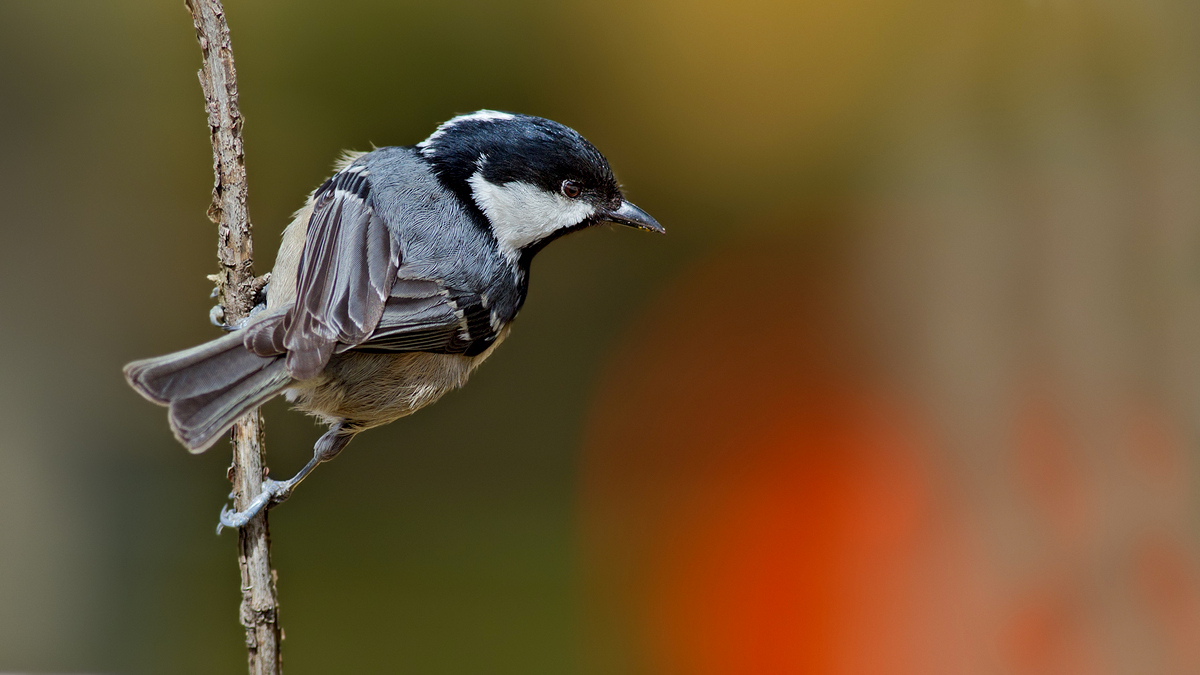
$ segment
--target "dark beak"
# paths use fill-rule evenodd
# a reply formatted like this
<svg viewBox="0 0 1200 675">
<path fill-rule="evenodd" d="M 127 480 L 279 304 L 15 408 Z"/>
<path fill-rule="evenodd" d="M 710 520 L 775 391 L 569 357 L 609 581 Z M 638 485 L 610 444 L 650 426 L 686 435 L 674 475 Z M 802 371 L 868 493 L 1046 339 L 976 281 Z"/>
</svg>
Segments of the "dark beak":
<svg viewBox="0 0 1200 675">
<path fill-rule="evenodd" d="M 665 233 L 665 229 L 651 215 L 624 199 L 618 209 L 600 212 L 597 217 L 601 220 L 617 223 L 659 233 Z"/>
</svg>

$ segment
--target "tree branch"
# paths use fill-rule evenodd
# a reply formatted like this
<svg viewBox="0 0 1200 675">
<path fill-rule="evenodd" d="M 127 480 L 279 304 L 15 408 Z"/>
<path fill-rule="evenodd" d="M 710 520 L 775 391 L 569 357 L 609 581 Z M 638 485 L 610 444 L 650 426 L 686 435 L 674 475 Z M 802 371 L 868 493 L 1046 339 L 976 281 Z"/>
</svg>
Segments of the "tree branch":
<svg viewBox="0 0 1200 675">
<path fill-rule="evenodd" d="M 203 66 L 198 75 L 205 97 L 213 150 L 215 182 L 208 217 L 218 225 L 218 257 L 220 268 L 215 280 L 226 324 L 232 325 L 249 315 L 261 287 L 253 273 L 252 229 L 247 210 L 247 184 L 235 68 L 228 27 L 220 0 L 185 0 L 194 22 L 203 55 Z M 241 622 L 245 626 L 250 675 L 277 675 L 281 672 L 280 643 L 282 635 L 279 625 L 275 573 L 271 566 L 267 509 L 263 509 L 239 531 L 239 561 L 242 595 Z M 232 429 L 233 463 L 229 473 L 233 483 L 235 508 L 243 511 L 260 492 L 265 473 L 264 433 L 260 414 L 257 409 L 240 419 Z"/>
</svg>

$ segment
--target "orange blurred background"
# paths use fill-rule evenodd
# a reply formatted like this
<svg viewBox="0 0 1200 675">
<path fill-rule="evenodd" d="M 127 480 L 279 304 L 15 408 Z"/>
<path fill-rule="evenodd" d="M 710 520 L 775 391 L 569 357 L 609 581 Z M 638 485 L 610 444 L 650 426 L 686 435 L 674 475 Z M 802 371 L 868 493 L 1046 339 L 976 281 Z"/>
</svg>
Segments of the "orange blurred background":
<svg viewBox="0 0 1200 675">
<path fill-rule="evenodd" d="M 979 382 L 979 368 L 949 375 L 950 383 L 976 398 L 938 401 L 911 376 L 877 363 L 893 336 L 877 324 L 876 343 L 848 315 L 847 276 L 837 280 L 838 254 L 811 240 L 791 259 L 754 249 L 728 250 L 684 273 L 635 326 L 607 370 L 588 428 L 583 477 L 584 563 L 595 609 L 593 647 L 609 657 L 608 641 L 624 644 L 623 661 L 608 661 L 595 672 L 712 673 L 1188 673 L 1200 671 L 1200 584 L 1194 547 L 1195 468 L 1181 428 L 1143 385 L 1127 379 L 1075 389 L 1070 375 L 1015 367 L 999 382 Z M 729 280 L 752 278 L 763 283 L 753 293 Z"/>
<path fill-rule="evenodd" d="M 552 3 L 227 0 L 241 89 L 259 270 L 269 268 L 283 225 L 342 150 L 417 142 L 450 115 L 485 107 L 543 115 L 575 127 L 607 154 L 630 197 L 668 227 L 667 238 L 598 230 L 570 237 L 540 253 L 517 331 L 464 389 L 413 417 L 366 434 L 272 515 L 288 672 L 749 674 L 1179 674 L 1200 672 L 1200 8 L 1187 0 L 912 0 Z M 204 215 L 212 185 L 193 28 L 181 2 L 43 0 L 0 3 L 0 234 L 0 547 L 0 672 L 214 673 L 244 667 L 233 538 L 211 535 L 226 486 L 227 446 L 193 458 L 172 440 L 163 415 L 120 381 L 122 363 L 206 340 L 214 232 Z M 301 466 L 320 430 L 276 401 L 267 407 L 268 453 L 277 475 Z"/>
</svg>

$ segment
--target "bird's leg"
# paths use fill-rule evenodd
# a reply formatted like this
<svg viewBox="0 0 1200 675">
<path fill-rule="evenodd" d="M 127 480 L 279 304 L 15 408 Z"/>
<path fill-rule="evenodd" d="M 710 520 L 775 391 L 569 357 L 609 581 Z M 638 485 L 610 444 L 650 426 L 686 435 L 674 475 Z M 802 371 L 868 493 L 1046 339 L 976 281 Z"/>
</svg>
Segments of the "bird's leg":
<svg viewBox="0 0 1200 675">
<path fill-rule="evenodd" d="M 261 492 L 243 511 L 236 512 L 227 506 L 222 509 L 217 533 L 225 526 L 240 528 L 263 508 L 276 505 L 287 499 L 295 487 L 314 470 L 318 464 L 333 459 L 348 443 L 354 437 L 354 432 L 348 432 L 343 429 L 342 424 L 338 423 L 319 439 L 315 445 L 313 458 L 293 477 L 284 481 L 276 481 L 269 478 L 263 482 Z"/>
</svg>

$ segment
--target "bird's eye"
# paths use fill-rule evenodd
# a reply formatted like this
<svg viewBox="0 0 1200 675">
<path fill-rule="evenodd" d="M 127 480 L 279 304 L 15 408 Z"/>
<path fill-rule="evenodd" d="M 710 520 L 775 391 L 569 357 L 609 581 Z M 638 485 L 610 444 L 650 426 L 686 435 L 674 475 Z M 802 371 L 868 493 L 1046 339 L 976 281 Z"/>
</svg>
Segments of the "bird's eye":
<svg viewBox="0 0 1200 675">
<path fill-rule="evenodd" d="M 563 195 L 572 199 L 576 198 L 580 195 L 582 190 L 580 184 L 567 180 L 562 183 L 561 190 Z"/>
</svg>

